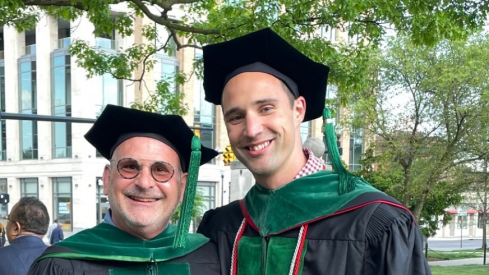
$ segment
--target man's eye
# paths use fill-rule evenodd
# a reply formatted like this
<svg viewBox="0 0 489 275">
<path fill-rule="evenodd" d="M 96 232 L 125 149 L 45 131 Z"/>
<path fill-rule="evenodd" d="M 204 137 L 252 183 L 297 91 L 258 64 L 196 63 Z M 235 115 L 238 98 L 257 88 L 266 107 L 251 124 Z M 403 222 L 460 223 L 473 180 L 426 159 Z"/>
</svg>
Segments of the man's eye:
<svg viewBox="0 0 489 275">
<path fill-rule="evenodd" d="M 124 168 L 122 169 L 129 170 L 138 170 L 138 169 L 137 165 L 126 165 L 122 167 Z"/>
<path fill-rule="evenodd" d="M 243 116 L 239 115 L 237 115 L 232 117 L 228 120 L 231 121 L 235 121 L 239 120 L 243 118 Z"/>
</svg>

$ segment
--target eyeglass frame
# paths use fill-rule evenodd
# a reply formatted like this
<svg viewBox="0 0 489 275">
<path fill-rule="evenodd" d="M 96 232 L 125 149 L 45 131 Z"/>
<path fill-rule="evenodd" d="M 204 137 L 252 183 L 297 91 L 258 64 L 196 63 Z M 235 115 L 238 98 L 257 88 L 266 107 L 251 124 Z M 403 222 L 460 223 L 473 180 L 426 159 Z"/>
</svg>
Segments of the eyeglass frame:
<svg viewBox="0 0 489 275">
<path fill-rule="evenodd" d="M 125 179 L 133 179 L 137 178 L 140 174 L 143 166 L 149 166 L 150 168 L 150 173 L 153 179 L 158 182 L 160 183 L 164 183 L 170 181 L 173 177 L 175 175 L 175 171 L 182 171 L 179 169 L 175 169 L 171 163 L 165 161 L 157 160 L 150 160 L 154 162 L 150 165 L 142 165 L 139 161 L 139 160 L 134 158 L 128 157 L 124 158 L 122 158 L 118 160 L 117 160 L 117 164 L 115 166 L 120 176 Z M 127 160 L 127 159 L 131 160 L 135 160 L 139 167 L 138 172 L 135 176 L 131 177 L 127 177 L 122 174 L 119 169 L 119 163 L 123 160 Z M 163 181 L 156 179 L 154 175 L 153 176 L 153 171 L 152 167 L 157 163 L 163 163 L 168 165 L 172 168 L 172 172 L 170 177 L 167 180 Z M 116 161 L 115 159 L 108 160 L 111 164 Z M 140 159 L 143 160 L 148 160 L 150 159 Z"/>
</svg>

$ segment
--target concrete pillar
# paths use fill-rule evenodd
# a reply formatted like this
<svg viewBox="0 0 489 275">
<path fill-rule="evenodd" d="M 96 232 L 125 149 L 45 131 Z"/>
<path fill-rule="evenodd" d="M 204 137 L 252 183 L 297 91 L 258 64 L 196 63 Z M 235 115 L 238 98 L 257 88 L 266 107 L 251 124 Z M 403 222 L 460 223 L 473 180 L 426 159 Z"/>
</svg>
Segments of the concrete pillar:
<svg viewBox="0 0 489 275">
<path fill-rule="evenodd" d="M 37 79 L 37 113 L 41 115 L 51 115 L 51 95 L 52 91 L 51 78 L 51 51 L 55 50 L 58 32 L 58 27 L 57 20 L 50 16 L 44 15 L 36 26 L 36 71 Z M 52 122 L 48 122 L 38 121 L 38 155 L 39 159 L 51 159 L 52 153 L 52 144 L 51 140 L 52 132 Z"/>
<path fill-rule="evenodd" d="M 19 33 L 12 27 L 8 26 L 4 26 L 4 52 L 5 56 L 4 60 L 5 72 L 5 99 L 8 104 L 6 104 L 6 112 L 13 113 L 18 113 L 19 107 L 19 85 L 18 62 L 18 58 L 24 53 L 25 41 L 25 36 L 23 32 Z M 16 137 L 19 137 L 19 121 L 15 120 L 6 120 L 7 144 L 7 161 L 15 161 L 19 160 L 20 153 L 19 152 L 20 140 Z"/>
<path fill-rule="evenodd" d="M 77 58 L 71 55 L 71 81 L 72 107 L 72 116 L 76 117 L 95 118 L 96 111 L 95 104 L 101 102 L 102 92 L 102 78 L 97 75 L 87 80 L 87 72 L 76 64 Z M 84 135 L 92 125 L 85 123 L 74 123 L 72 126 L 72 138 L 73 158 L 76 154 L 80 158 L 95 158 L 95 149 L 84 139 Z M 77 27 L 72 29 L 71 36 L 72 43 L 76 40 L 82 40 L 87 41 L 90 45 L 94 45 L 95 39 L 93 32 L 95 28 L 84 15 L 70 24 Z"/>
</svg>

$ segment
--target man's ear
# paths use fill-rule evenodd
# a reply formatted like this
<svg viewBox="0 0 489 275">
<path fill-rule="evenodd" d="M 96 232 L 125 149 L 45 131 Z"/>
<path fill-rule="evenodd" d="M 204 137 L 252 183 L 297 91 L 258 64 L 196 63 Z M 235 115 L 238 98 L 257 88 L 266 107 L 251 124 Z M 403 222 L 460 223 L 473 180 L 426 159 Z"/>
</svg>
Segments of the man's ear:
<svg viewBox="0 0 489 275">
<path fill-rule="evenodd" d="M 108 164 L 104 167 L 103 178 L 102 176 L 103 182 L 103 193 L 104 195 L 108 195 L 108 191 L 111 174 L 111 168 L 110 164 Z"/>
<path fill-rule="evenodd" d="M 20 223 L 18 222 L 14 222 L 13 235 L 16 236 L 20 235 L 21 231 L 22 231 L 22 227 Z"/>
<path fill-rule="evenodd" d="M 182 173 L 181 179 L 180 190 L 180 196 L 179 203 L 182 203 L 185 191 L 186 184 L 188 173 Z"/>
<path fill-rule="evenodd" d="M 304 97 L 302 96 L 300 96 L 294 100 L 294 117 L 296 124 L 296 125 L 300 125 L 303 121 L 305 116 L 306 108 L 306 102 Z"/>
</svg>

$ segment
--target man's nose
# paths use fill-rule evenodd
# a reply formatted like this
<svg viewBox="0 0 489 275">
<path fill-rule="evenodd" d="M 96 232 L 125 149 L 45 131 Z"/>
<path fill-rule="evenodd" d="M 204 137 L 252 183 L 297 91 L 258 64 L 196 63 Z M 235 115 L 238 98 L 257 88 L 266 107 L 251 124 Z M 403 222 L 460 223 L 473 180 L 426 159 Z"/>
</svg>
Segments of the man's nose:
<svg viewBox="0 0 489 275">
<path fill-rule="evenodd" d="M 152 188 L 155 184 L 155 182 L 151 174 L 151 168 L 147 166 L 142 166 L 141 170 L 137 177 L 136 178 L 135 184 L 141 187 L 142 188 Z"/>
<path fill-rule="evenodd" d="M 261 120 L 257 117 L 253 115 L 247 115 L 245 119 L 245 132 L 244 134 L 248 137 L 254 137 L 262 133 L 263 131 L 263 126 Z"/>
</svg>

